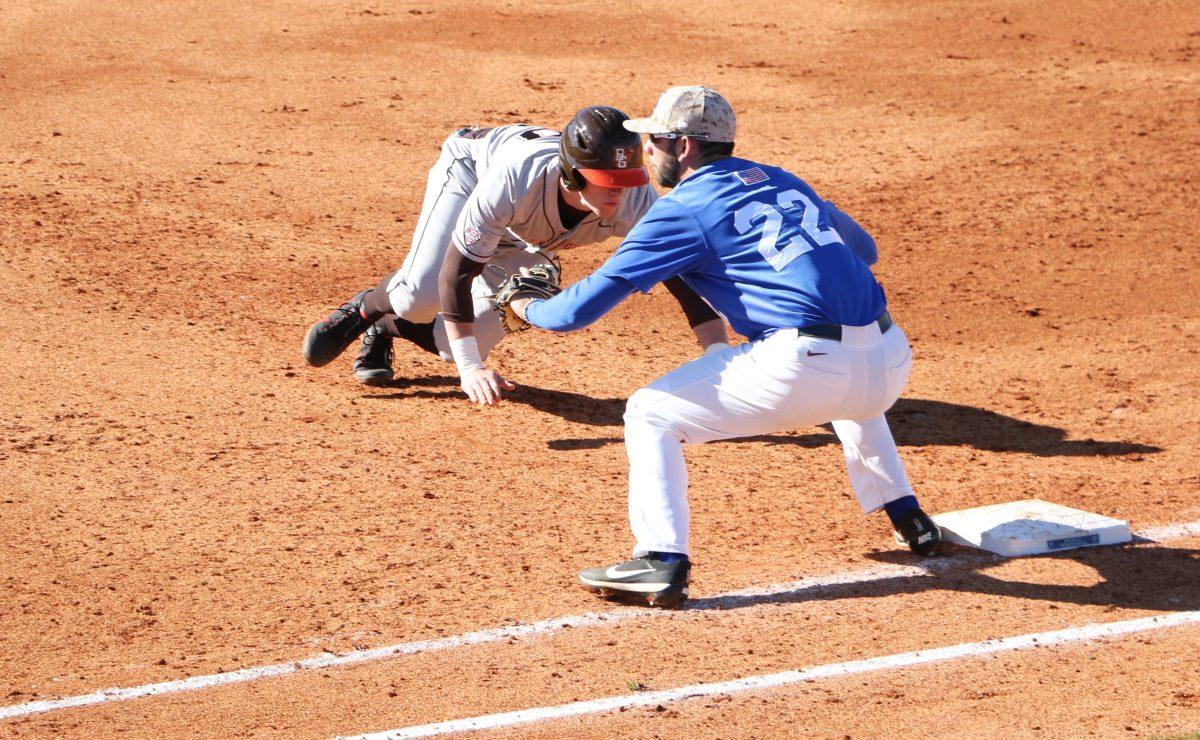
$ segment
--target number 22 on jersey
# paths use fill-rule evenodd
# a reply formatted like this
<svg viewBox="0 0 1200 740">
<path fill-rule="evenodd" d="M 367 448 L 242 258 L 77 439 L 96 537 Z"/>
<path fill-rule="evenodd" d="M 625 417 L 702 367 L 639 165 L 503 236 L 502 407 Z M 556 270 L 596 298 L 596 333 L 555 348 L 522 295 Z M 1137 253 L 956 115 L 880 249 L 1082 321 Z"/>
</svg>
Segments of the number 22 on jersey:
<svg viewBox="0 0 1200 740">
<path fill-rule="evenodd" d="M 757 250 L 776 271 L 780 271 L 793 260 L 813 249 L 808 240 L 796 236 L 780 247 L 779 240 L 785 217 L 794 222 L 795 206 L 799 205 L 799 227 L 816 246 L 844 243 L 837 231 L 832 227 L 822 228 L 818 225 L 819 209 L 809 197 L 799 191 L 792 189 L 778 193 L 775 205 L 761 202 L 752 202 L 737 210 L 734 215 L 734 226 L 740 234 L 746 234 L 753 228 L 755 220 L 762 217 L 762 231 Z"/>
</svg>

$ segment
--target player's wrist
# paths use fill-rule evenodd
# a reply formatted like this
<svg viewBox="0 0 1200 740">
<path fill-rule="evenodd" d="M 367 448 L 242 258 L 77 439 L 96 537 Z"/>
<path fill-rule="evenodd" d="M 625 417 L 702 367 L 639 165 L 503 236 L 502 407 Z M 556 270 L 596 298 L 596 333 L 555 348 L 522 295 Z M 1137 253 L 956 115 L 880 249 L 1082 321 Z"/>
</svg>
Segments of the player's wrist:
<svg viewBox="0 0 1200 740">
<path fill-rule="evenodd" d="M 450 350 L 460 376 L 464 376 L 470 371 L 484 368 L 477 341 L 474 335 L 453 339 L 449 342 Z"/>
<path fill-rule="evenodd" d="M 534 304 L 545 299 L 530 297 L 514 299 L 510 304 L 514 312 L 523 320 L 529 323 L 528 310 Z"/>
</svg>

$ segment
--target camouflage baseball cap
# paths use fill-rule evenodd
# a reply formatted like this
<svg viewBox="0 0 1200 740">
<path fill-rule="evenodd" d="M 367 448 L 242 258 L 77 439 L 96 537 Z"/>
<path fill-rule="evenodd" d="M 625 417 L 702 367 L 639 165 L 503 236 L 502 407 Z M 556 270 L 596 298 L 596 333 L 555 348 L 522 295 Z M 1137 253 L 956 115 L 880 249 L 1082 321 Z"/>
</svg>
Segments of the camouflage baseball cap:
<svg viewBox="0 0 1200 740">
<path fill-rule="evenodd" d="M 674 134 L 713 142 L 734 142 L 736 124 L 734 112 L 728 102 L 718 92 L 703 86 L 678 86 L 668 88 L 659 99 L 650 117 L 624 121 L 624 127 L 632 131 L 655 135 Z"/>
</svg>

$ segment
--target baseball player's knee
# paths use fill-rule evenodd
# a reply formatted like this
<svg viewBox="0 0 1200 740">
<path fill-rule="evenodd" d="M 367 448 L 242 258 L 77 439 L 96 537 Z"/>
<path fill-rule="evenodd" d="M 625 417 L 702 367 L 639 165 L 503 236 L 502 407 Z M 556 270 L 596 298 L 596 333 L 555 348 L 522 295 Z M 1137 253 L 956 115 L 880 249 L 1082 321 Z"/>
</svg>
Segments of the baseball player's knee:
<svg viewBox="0 0 1200 740">
<path fill-rule="evenodd" d="M 404 318 L 414 323 L 428 323 L 435 320 L 440 310 L 440 305 L 436 302 L 428 305 L 416 305 L 401 314 Z"/>
<path fill-rule="evenodd" d="M 647 388 L 642 388 L 632 394 L 626 404 L 624 415 L 624 419 L 626 423 L 640 418 L 644 411 L 648 408 L 649 404 L 648 400 L 646 396 Z"/>
<path fill-rule="evenodd" d="M 661 402 L 666 394 L 660 391 L 645 387 L 633 393 L 627 402 L 624 420 L 626 425 L 646 424 L 661 428 L 668 428 L 672 426 L 669 418 L 660 412 Z"/>
<path fill-rule="evenodd" d="M 421 290 L 402 282 L 389 290 L 389 297 L 394 311 L 403 318 L 414 323 L 426 323 L 434 320 L 440 311 L 440 298 L 436 290 Z"/>
</svg>

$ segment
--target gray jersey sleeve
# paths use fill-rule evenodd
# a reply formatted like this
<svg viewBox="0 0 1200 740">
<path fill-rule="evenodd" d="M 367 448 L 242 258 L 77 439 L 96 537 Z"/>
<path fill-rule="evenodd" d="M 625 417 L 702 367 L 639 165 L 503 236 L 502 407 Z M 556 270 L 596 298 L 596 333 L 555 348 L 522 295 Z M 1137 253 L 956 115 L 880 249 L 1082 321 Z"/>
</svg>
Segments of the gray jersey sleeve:
<svg viewBox="0 0 1200 740">
<path fill-rule="evenodd" d="M 515 173 L 507 167 L 492 167 L 481 177 L 459 216 L 452 238 L 455 247 L 465 256 L 477 262 L 486 262 L 495 253 L 498 244 L 514 215 L 514 205 L 519 196 Z"/>
</svg>

